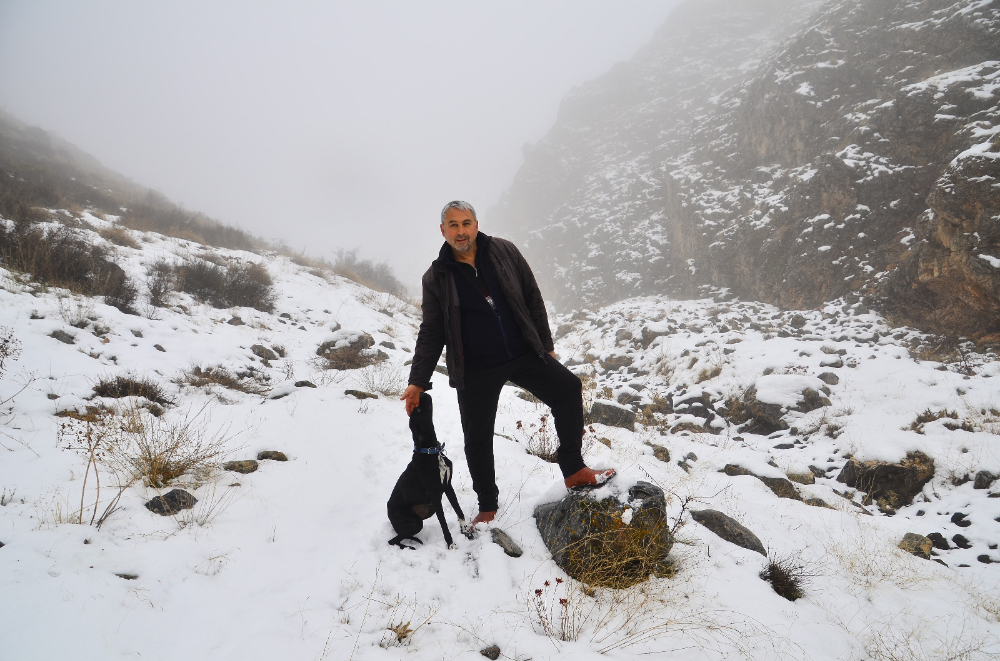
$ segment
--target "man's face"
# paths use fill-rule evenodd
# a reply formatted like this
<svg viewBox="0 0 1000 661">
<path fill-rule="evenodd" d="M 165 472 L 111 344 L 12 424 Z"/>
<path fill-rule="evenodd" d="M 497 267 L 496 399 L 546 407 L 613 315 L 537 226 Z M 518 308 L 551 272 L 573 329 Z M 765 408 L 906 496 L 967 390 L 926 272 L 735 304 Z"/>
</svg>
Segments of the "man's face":
<svg viewBox="0 0 1000 661">
<path fill-rule="evenodd" d="M 450 207 L 446 212 L 444 221 L 441 226 L 441 233 L 445 240 L 456 252 L 465 253 L 471 249 L 475 242 L 478 232 L 478 223 L 473 217 L 471 212 Z"/>
</svg>

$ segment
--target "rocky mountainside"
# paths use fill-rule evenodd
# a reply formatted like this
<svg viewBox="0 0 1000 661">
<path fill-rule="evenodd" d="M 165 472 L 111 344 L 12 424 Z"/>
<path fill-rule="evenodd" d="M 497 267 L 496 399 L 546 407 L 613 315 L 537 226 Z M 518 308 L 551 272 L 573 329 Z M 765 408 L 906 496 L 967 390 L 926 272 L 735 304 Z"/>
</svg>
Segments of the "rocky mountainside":
<svg viewBox="0 0 1000 661">
<path fill-rule="evenodd" d="M 691 293 L 707 285 L 789 308 L 811 307 L 845 296 L 881 306 L 892 319 L 938 332 L 997 340 L 1000 327 L 1000 6 L 996 0 L 773 2 L 718 1 L 683 4 L 646 47 L 629 62 L 575 91 L 565 100 L 555 127 L 540 143 L 526 151 L 524 166 L 491 216 L 527 250 L 558 305 L 598 304 L 642 293 Z"/>
</svg>

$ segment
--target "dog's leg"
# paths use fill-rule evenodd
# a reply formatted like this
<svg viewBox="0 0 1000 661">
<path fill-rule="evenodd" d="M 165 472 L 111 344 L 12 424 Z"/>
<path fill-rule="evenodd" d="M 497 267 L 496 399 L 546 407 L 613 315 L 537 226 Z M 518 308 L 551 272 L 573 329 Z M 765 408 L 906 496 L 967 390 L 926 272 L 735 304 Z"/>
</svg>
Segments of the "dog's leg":
<svg viewBox="0 0 1000 661">
<path fill-rule="evenodd" d="M 436 509 L 436 514 L 440 524 L 447 544 L 449 549 L 457 549 L 457 545 L 454 544 L 448 525 L 447 525 L 443 511 L 443 507 L 439 498 Z"/>
<path fill-rule="evenodd" d="M 464 514 L 460 506 L 452 484 L 449 482 L 444 485 L 444 490 L 449 502 L 457 514 L 461 533 L 470 540 L 475 537 L 471 528 L 465 520 Z"/>
<path fill-rule="evenodd" d="M 401 542 L 405 540 L 410 540 L 417 543 L 422 545 L 422 541 L 416 537 L 412 537 L 408 536 L 398 535 L 398 536 L 388 541 L 388 544 L 397 546 L 401 549 L 416 550 L 415 547 L 406 545 Z"/>
</svg>

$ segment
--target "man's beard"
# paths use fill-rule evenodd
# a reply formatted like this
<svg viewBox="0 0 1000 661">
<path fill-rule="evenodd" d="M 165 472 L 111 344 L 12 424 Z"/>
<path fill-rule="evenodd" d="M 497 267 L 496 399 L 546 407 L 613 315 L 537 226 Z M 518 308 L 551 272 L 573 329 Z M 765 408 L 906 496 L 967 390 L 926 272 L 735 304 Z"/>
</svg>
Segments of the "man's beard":
<svg viewBox="0 0 1000 661">
<path fill-rule="evenodd" d="M 473 241 L 470 239 L 466 241 L 464 248 L 460 246 L 459 242 L 456 240 L 452 247 L 456 251 L 464 254 L 470 250 L 473 245 Z"/>
</svg>

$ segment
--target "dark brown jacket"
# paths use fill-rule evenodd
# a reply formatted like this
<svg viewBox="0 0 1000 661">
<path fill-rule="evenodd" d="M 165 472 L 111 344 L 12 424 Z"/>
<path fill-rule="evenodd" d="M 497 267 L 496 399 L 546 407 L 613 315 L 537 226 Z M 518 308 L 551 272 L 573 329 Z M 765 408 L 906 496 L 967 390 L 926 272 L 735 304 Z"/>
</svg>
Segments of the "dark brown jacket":
<svg viewBox="0 0 1000 661">
<path fill-rule="evenodd" d="M 446 359 L 450 385 L 460 390 L 464 389 L 464 362 L 462 350 L 460 306 L 452 270 L 439 256 L 422 277 L 422 321 L 419 329 L 408 383 L 427 390 L 431 388 L 431 377 L 443 347 L 447 346 Z M 485 250 L 493 266 L 503 294 L 528 345 L 541 358 L 554 348 L 543 299 L 529 265 L 513 243 L 479 232 L 477 238 L 477 250 Z M 441 256 L 451 249 L 446 242 L 442 248 Z"/>
</svg>

